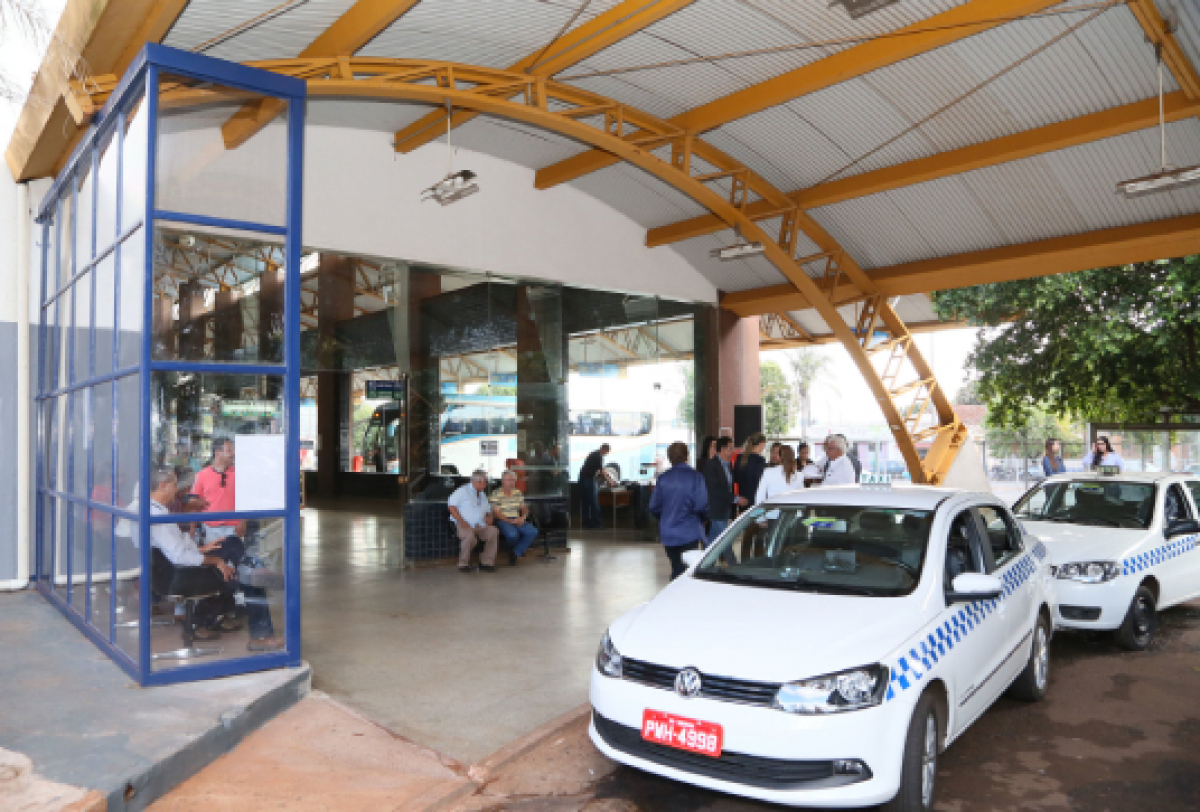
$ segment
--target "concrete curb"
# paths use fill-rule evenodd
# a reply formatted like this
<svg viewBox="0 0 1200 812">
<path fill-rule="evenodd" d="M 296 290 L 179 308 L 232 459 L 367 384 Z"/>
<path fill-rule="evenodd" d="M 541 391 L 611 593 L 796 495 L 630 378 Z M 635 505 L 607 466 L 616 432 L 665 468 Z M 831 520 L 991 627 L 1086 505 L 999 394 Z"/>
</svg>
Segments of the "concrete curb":
<svg viewBox="0 0 1200 812">
<path fill-rule="evenodd" d="M 215 720 L 213 726 L 183 747 L 155 762 L 147 762 L 138 774 L 127 777 L 121 785 L 97 788 L 107 798 L 107 812 L 136 812 L 143 809 L 232 749 L 250 734 L 309 694 L 311 687 L 312 668 L 307 663 L 290 671 L 294 672 L 286 681 L 245 707 L 231 709 Z"/>
<path fill-rule="evenodd" d="M 591 703 L 585 703 L 553 719 L 529 733 L 504 746 L 483 760 L 468 769 L 468 776 L 478 784 L 486 784 L 501 770 L 553 737 L 559 734 L 567 727 L 591 714 Z"/>
</svg>

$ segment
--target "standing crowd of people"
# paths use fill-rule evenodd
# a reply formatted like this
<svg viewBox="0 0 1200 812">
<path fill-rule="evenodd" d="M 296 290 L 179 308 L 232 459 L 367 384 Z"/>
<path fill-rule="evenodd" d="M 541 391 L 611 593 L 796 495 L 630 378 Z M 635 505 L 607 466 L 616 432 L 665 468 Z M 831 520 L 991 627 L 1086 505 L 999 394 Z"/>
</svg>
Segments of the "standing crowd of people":
<svg viewBox="0 0 1200 812">
<path fill-rule="evenodd" d="M 776 442 L 765 457 L 767 441 L 763 433 L 754 433 L 747 438 L 735 460 L 735 447 L 731 437 L 705 437 L 702 443 L 696 468 L 688 464 L 689 450 L 685 443 L 677 442 L 668 446 L 667 455 L 671 468 L 659 476 L 648 509 L 659 521 L 660 538 L 671 564 L 672 580 L 684 572 L 683 553 L 703 549 L 720 535 L 739 513 L 775 495 L 807 487 L 854 484 L 860 480 L 861 469 L 857 460 L 848 454 L 848 442 L 843 434 L 830 435 L 824 442 L 825 457 L 816 462 L 811 458 L 808 444 L 801 442 L 797 448 Z"/>
</svg>

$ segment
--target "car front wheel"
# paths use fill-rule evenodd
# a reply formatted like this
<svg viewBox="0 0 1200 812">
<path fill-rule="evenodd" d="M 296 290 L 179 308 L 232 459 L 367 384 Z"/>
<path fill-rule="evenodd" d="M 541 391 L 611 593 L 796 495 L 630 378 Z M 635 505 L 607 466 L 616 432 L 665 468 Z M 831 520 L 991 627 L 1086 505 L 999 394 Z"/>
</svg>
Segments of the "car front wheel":
<svg viewBox="0 0 1200 812">
<path fill-rule="evenodd" d="M 1049 643 L 1050 635 L 1049 624 L 1045 617 L 1040 614 L 1033 631 L 1030 656 L 1026 666 L 1010 687 L 1009 692 L 1013 697 L 1027 701 L 1039 701 L 1045 697 L 1048 683 L 1049 661 Z"/>
<path fill-rule="evenodd" d="M 1156 603 L 1153 593 L 1146 586 L 1141 586 L 1135 594 L 1122 624 L 1115 633 L 1115 640 L 1120 647 L 1132 651 L 1142 651 L 1149 647 L 1154 636 L 1157 622 Z"/>
<path fill-rule="evenodd" d="M 900 787 L 896 796 L 881 808 L 886 812 L 928 812 L 932 809 L 936 786 L 937 764 L 940 740 L 938 710 L 934 695 L 928 691 L 920 698 L 912 717 L 906 738 Z"/>
</svg>

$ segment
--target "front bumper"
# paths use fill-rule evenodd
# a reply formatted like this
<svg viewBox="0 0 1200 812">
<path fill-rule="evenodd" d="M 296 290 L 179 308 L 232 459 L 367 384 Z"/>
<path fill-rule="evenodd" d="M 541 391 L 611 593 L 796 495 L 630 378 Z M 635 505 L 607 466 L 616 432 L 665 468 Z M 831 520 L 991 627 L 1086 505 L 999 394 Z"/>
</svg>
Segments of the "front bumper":
<svg viewBox="0 0 1200 812">
<path fill-rule="evenodd" d="M 1057 578 L 1052 581 L 1056 597 L 1055 628 L 1081 630 L 1114 630 L 1120 627 L 1128 611 L 1136 585 L 1128 578 L 1122 576 L 1110 582 L 1098 584 L 1086 584 Z M 1094 619 L 1064 616 L 1064 607 L 1077 607 L 1083 609 L 1099 609 L 1099 616 Z"/>
<path fill-rule="evenodd" d="M 802 716 L 771 709 L 703 698 L 686 699 L 670 691 L 603 676 L 593 668 L 590 694 L 594 713 L 589 732 L 594 745 L 613 760 L 675 780 L 723 792 L 789 806 L 854 807 L 883 803 L 895 796 L 900 784 L 902 755 L 912 706 L 905 697 L 867 710 L 819 716 Z M 663 759 L 638 748 L 643 712 L 646 708 L 719 724 L 723 731 L 723 752 L 730 757 L 719 765 L 680 758 Z M 867 767 L 862 776 L 821 775 L 821 765 L 835 760 L 861 761 Z"/>
</svg>

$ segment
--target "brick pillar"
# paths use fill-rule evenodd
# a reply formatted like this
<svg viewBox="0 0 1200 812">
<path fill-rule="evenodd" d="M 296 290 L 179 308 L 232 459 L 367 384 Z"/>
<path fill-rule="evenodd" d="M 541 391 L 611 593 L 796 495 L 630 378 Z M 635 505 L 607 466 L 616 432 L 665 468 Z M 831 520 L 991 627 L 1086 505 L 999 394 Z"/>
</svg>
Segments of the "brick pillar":
<svg viewBox="0 0 1200 812">
<path fill-rule="evenodd" d="M 759 368 L 759 330 L 757 317 L 743 318 L 728 310 L 719 308 L 717 322 L 718 363 L 717 380 L 717 405 L 718 425 L 713 427 L 724 433 L 727 428 L 731 437 L 734 424 L 734 405 L 761 405 L 761 386 Z"/>
</svg>

